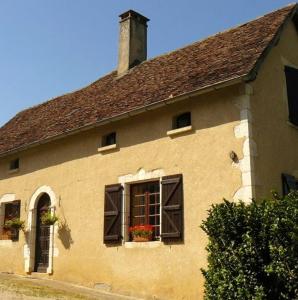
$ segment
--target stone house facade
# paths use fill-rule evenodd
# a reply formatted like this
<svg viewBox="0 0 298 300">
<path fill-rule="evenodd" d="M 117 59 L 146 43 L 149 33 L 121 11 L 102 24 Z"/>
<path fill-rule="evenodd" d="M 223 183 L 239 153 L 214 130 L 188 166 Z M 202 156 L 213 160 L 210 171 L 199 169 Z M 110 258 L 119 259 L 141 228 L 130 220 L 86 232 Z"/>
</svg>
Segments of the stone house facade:
<svg viewBox="0 0 298 300">
<path fill-rule="evenodd" d="M 133 11 L 121 14 L 118 69 L 80 90 L 62 96 L 21 112 L 0 129 L 0 271 L 22 274 L 44 273 L 45 277 L 93 286 L 97 285 L 125 294 L 151 299 L 203 299 L 203 277 L 199 268 L 206 267 L 206 251 L 207 238 L 199 227 L 212 204 L 221 202 L 222 198 L 248 202 L 253 198 L 266 196 L 273 187 L 281 193 L 297 187 L 298 169 L 298 60 L 297 5 L 290 5 L 255 20 L 167 54 L 147 60 L 147 18 Z M 152 241 L 134 242 L 129 231 L 130 226 L 147 224 L 153 227 Z M 25 232 L 17 232 L 4 226 L 6 221 L 17 217 L 25 221 Z M 44 211 L 59 216 L 59 222 L 53 225 L 44 225 L 39 221 Z"/>
</svg>

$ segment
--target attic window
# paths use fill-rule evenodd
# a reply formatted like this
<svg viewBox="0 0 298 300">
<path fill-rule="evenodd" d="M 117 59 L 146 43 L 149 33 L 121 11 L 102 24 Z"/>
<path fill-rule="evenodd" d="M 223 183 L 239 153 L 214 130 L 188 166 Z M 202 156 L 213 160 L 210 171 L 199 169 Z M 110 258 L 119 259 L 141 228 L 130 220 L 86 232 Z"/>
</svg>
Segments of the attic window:
<svg viewBox="0 0 298 300">
<path fill-rule="evenodd" d="M 11 161 L 10 160 L 9 169 L 11 171 L 18 170 L 19 168 L 19 158 L 18 158 L 16 159 L 15 159 Z"/>
<path fill-rule="evenodd" d="M 104 147 L 116 144 L 116 132 L 111 132 L 113 133 L 110 133 L 102 137 L 102 147 Z"/>
<path fill-rule="evenodd" d="M 289 116 L 289 120 L 293 125 L 298 126 L 298 74 L 298 69 L 293 68 L 286 65 L 285 70 L 286 79 L 287 87 L 288 102 Z"/>
<path fill-rule="evenodd" d="M 187 113 L 183 113 L 175 117 L 174 116 L 173 123 L 173 129 L 177 129 L 185 127 L 191 126 L 191 113 L 189 112 L 185 112 Z"/>
</svg>

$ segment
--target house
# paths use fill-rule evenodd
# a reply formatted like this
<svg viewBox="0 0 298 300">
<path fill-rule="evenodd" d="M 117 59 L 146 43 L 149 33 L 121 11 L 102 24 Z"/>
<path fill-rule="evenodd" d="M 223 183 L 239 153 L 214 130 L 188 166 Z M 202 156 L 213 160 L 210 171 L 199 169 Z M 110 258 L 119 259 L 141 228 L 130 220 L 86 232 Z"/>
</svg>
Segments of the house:
<svg viewBox="0 0 298 300">
<path fill-rule="evenodd" d="M 297 187 L 298 169 L 298 60 L 297 6 L 293 4 L 242 25 L 156 58 L 146 60 L 146 40 L 148 19 L 132 10 L 120 15 L 119 61 L 117 69 L 82 89 L 20 112 L 0 129 L 0 194 L 1 214 L 0 271 L 28 274 L 44 273 L 40 276 L 110 289 L 120 293 L 152 299 L 203 299 L 204 281 L 200 268 L 206 267 L 206 253 L 207 237 L 199 227 L 212 204 L 221 202 L 223 198 L 249 202 L 252 198 L 266 196 L 273 187 L 280 192 Z M 153 241 L 132 242 L 129 226 L 151 224 L 153 228 Z M 15 216 L 26 222 L 25 233 L 10 229 L 3 225 Z M 43 213 L 49 210 L 61 220 L 54 225 L 44 225 L 40 220 Z"/>
</svg>

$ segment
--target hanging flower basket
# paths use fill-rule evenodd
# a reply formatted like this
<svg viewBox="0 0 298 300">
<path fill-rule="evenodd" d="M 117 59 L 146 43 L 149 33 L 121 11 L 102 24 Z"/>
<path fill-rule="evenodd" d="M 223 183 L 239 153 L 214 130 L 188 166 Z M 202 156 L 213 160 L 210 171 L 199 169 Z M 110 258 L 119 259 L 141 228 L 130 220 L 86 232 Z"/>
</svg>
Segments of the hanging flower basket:
<svg viewBox="0 0 298 300">
<path fill-rule="evenodd" d="M 148 224 L 149 225 L 137 225 L 129 228 L 129 230 L 132 236 L 134 242 L 144 242 L 151 241 L 152 239 L 153 230 L 153 226 Z"/>
<path fill-rule="evenodd" d="M 57 216 L 53 215 L 52 215 L 50 211 L 46 212 L 41 215 L 41 223 L 44 225 L 53 225 L 57 222 L 59 218 Z"/>
</svg>

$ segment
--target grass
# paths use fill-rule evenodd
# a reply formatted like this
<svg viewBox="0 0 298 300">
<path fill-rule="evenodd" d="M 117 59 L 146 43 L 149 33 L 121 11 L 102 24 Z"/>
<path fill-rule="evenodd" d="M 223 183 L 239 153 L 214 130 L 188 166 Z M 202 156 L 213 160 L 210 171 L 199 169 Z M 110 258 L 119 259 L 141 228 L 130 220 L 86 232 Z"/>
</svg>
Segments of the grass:
<svg viewBox="0 0 298 300">
<path fill-rule="evenodd" d="M 34 284 L 35 283 L 29 281 L 16 278 L 1 278 L 0 285 L 0 292 L 11 292 L 19 295 L 49 299 L 66 300 L 66 299 L 71 300 L 69 299 L 78 300 L 86 300 L 97 299 L 95 298 L 68 291 L 61 290 L 46 286 L 42 285 L 38 285 L 38 283 Z"/>
</svg>

